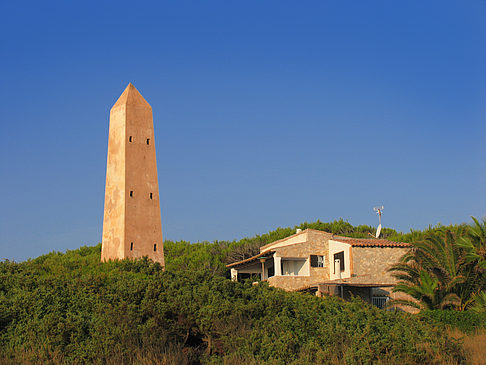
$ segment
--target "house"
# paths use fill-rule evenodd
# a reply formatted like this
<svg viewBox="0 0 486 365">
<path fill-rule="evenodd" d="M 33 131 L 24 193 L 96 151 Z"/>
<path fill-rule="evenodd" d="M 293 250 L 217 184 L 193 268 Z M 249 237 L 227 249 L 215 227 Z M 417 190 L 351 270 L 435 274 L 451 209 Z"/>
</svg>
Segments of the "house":
<svg viewBox="0 0 486 365">
<path fill-rule="evenodd" d="M 382 308 L 390 297 L 396 298 L 391 289 L 397 281 L 386 270 L 395 263 L 410 249 L 410 244 L 372 238 L 368 239 L 344 237 L 321 231 L 310 229 L 300 230 L 288 237 L 268 244 L 260 248 L 260 253 L 252 257 L 227 265 L 231 270 L 231 280 L 240 280 L 256 276 L 268 282 L 270 286 L 281 288 L 288 291 L 311 291 L 320 296 L 325 295 L 337 295 L 345 299 L 357 296 Z"/>
</svg>

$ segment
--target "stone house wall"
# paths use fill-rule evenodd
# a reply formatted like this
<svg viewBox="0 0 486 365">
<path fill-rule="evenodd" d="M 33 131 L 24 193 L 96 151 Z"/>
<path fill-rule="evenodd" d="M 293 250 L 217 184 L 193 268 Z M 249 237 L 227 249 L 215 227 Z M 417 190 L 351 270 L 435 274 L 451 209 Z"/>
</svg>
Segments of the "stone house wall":
<svg viewBox="0 0 486 365">
<path fill-rule="evenodd" d="M 368 282 L 373 283 L 395 283 L 396 279 L 387 271 L 392 265 L 398 263 L 401 258 L 408 250 L 408 248 L 392 247 L 352 247 L 352 257 L 353 263 L 352 276 L 357 276 L 364 279 Z"/>
<path fill-rule="evenodd" d="M 311 255 L 321 255 L 325 257 L 325 267 L 310 267 L 310 276 L 297 276 L 287 275 L 270 277 L 268 281 L 270 285 L 288 290 L 294 290 L 302 288 L 309 285 L 324 281 L 329 280 L 329 267 L 330 263 L 328 255 L 329 255 L 329 240 L 332 235 L 330 234 L 323 234 L 323 232 L 315 232 L 312 230 L 307 231 L 307 242 L 294 244 L 274 249 L 276 256 L 284 258 L 300 258 L 308 260 Z"/>
</svg>

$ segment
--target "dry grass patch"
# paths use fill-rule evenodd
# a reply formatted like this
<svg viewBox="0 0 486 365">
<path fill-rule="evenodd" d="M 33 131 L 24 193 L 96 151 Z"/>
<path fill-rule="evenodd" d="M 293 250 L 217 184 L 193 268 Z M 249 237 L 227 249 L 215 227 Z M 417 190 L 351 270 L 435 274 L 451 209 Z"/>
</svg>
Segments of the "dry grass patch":
<svg viewBox="0 0 486 365">
<path fill-rule="evenodd" d="M 448 331 L 452 337 L 461 341 L 462 342 L 467 363 L 473 365 L 482 365 L 486 364 L 486 330 L 478 330 L 471 334 L 466 334 L 456 329 L 452 329 Z"/>
</svg>

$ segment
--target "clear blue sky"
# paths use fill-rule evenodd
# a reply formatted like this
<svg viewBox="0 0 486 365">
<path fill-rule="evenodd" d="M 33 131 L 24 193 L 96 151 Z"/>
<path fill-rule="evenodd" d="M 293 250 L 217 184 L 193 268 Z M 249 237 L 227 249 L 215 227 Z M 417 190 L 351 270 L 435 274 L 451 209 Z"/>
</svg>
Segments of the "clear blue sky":
<svg viewBox="0 0 486 365">
<path fill-rule="evenodd" d="M 132 82 L 153 107 L 164 239 L 191 241 L 235 239 L 306 221 L 344 219 L 353 224 L 377 224 L 373 206 L 384 203 L 383 225 L 405 231 L 431 225 L 468 222 L 471 215 L 479 217 L 486 215 L 486 0 L 451 1 L 222 1 L 92 2 L 52 1 L 2 2 L 0 6 L 0 192 L 0 258 L 22 260 L 49 252 L 96 244 L 101 241 L 109 110 L 128 83 Z"/>
</svg>

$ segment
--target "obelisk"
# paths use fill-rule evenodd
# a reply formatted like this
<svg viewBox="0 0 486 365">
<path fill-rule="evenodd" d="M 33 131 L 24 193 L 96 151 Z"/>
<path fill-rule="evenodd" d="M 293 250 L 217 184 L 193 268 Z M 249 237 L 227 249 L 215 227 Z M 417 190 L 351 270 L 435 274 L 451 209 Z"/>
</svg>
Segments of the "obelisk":
<svg viewBox="0 0 486 365">
<path fill-rule="evenodd" d="M 130 83 L 113 106 L 110 112 L 109 134 L 106 179 L 104 214 L 101 261 L 131 258 L 139 258 L 145 256 L 164 265 L 164 257 L 162 237 L 160 206 L 153 124 L 152 108 L 132 84 Z"/>
</svg>

